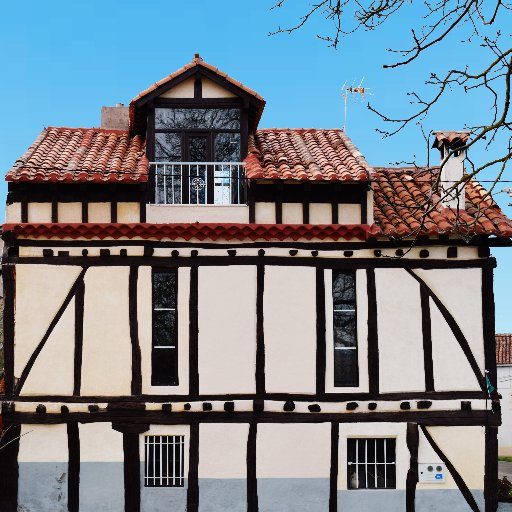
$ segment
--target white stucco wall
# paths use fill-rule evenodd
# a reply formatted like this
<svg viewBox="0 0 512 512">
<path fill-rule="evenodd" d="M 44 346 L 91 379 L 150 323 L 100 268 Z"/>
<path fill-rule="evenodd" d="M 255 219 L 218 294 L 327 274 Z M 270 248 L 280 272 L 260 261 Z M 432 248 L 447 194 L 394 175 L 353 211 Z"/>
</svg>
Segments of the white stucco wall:
<svg viewBox="0 0 512 512">
<path fill-rule="evenodd" d="M 435 390 L 440 391 L 471 390 L 479 390 L 480 386 L 465 355 L 462 350 L 453 333 L 436 306 L 430 298 L 432 351 L 433 367 Z"/>
<path fill-rule="evenodd" d="M 122 433 L 112 429 L 112 424 L 107 422 L 96 422 L 98 423 L 79 424 L 80 454 L 80 462 L 124 462 L 123 437 Z"/>
<path fill-rule="evenodd" d="M 310 203 L 309 208 L 309 224 L 332 224 L 332 205 L 329 203 Z"/>
<path fill-rule="evenodd" d="M 502 396 L 501 402 L 502 424 L 499 428 L 498 433 L 498 447 L 500 455 L 512 455 L 512 365 L 499 365 L 497 368 L 497 373 L 498 391 Z"/>
<path fill-rule="evenodd" d="M 128 285 L 129 267 L 93 267 L 88 269 L 85 278 L 84 322 L 82 372 L 82 395 L 129 395 L 131 391 L 131 343 L 129 329 L 128 298 Z"/>
<path fill-rule="evenodd" d="M 66 424 L 46 425 L 22 424 L 21 428 L 18 458 L 18 462 L 22 463 L 27 462 L 68 462 L 68 443 L 67 428 Z"/>
<path fill-rule="evenodd" d="M 483 373 L 485 367 L 482 315 L 481 269 L 444 269 L 428 270 L 416 269 L 415 271 L 436 294 L 454 317 L 471 347 L 472 352 Z"/>
<path fill-rule="evenodd" d="M 212 223 L 249 223 L 249 210 L 247 205 L 226 205 L 204 206 L 180 205 L 158 205 L 148 204 L 146 207 L 146 218 L 148 223 L 191 223 L 195 222 Z"/>
<path fill-rule="evenodd" d="M 228 266 L 226 267 L 199 267 L 198 305 L 199 317 L 199 359 L 198 363 L 200 392 L 204 394 L 231 393 L 255 393 L 256 343 L 256 266 Z"/>
<path fill-rule="evenodd" d="M 81 268 L 65 266 L 24 265 L 17 265 L 16 270 L 16 309 L 14 375 L 19 378 L 33 352 L 42 339 L 80 272 Z M 70 303 L 67 310 L 62 317 L 40 353 L 22 390 L 22 394 L 71 394 L 73 384 L 74 324 L 74 304 Z"/>
<path fill-rule="evenodd" d="M 195 78 L 193 77 L 182 82 L 160 95 L 161 98 L 194 98 L 194 86 Z M 234 94 L 220 86 L 214 82 L 206 78 L 202 78 L 202 98 L 232 98 L 236 97 Z"/>
<path fill-rule="evenodd" d="M 425 386 L 421 307 L 420 300 L 419 284 L 402 269 L 375 269 L 376 281 L 379 356 L 379 376 L 381 392 L 410 391 L 423 391 Z M 407 355 L 407 363 L 404 365 L 404 355 Z"/>
<path fill-rule="evenodd" d="M 200 425 L 199 442 L 199 478 L 207 478 L 216 479 L 220 478 L 231 479 L 244 479 L 247 475 L 247 444 L 249 424 L 242 424 L 203 423 Z"/>
<path fill-rule="evenodd" d="M 356 270 L 356 299 L 358 359 L 359 383 L 359 387 L 338 387 L 334 386 L 334 350 L 333 327 L 333 310 L 332 287 L 332 270 L 326 269 L 324 274 L 325 278 L 325 301 L 326 323 L 326 382 L 325 386 L 326 392 L 368 392 L 368 308 L 367 289 L 366 270 Z"/>
<path fill-rule="evenodd" d="M 107 202 L 101 203 L 96 202 L 92 202 L 88 204 L 88 223 L 111 223 L 111 203 Z"/>
<path fill-rule="evenodd" d="M 59 202 L 58 205 L 58 219 L 59 223 L 82 223 L 82 204 L 79 202 L 75 202 L 67 203 Z"/>
<path fill-rule="evenodd" d="M 255 202 L 255 222 L 261 224 L 275 224 L 276 220 L 275 203 L 271 202 Z"/>
<path fill-rule="evenodd" d="M 117 223 L 138 223 L 140 220 L 140 207 L 139 203 L 135 202 L 118 202 L 117 205 Z"/>
<path fill-rule="evenodd" d="M 302 224 L 303 220 L 303 207 L 302 203 L 282 203 L 282 220 L 283 224 Z"/>
<path fill-rule="evenodd" d="M 427 427 L 428 432 L 441 450 L 447 457 L 470 489 L 483 489 L 484 485 L 485 449 L 485 427 L 453 426 L 455 427 Z M 419 463 L 441 462 L 434 453 L 425 437 L 420 430 L 420 440 L 418 458 Z M 457 489 L 457 485 L 448 471 L 446 471 L 446 484 L 424 484 L 418 483 L 417 489 Z"/>
<path fill-rule="evenodd" d="M 257 443 L 256 472 L 258 478 L 329 478 L 330 472 L 330 423 L 306 424 L 294 423 L 296 424 L 259 424 L 257 428 Z"/>
<path fill-rule="evenodd" d="M 339 224 L 361 224 L 361 204 L 349 204 L 338 204 L 338 220 Z"/>
<path fill-rule="evenodd" d="M 28 223 L 47 223 L 51 222 L 51 203 L 28 202 Z"/>
<path fill-rule="evenodd" d="M 17 223 L 21 222 L 21 203 L 17 202 L 12 204 L 6 205 L 5 214 L 5 223 Z"/>
<path fill-rule="evenodd" d="M 314 393 L 316 389 L 316 277 L 315 268 L 266 266 L 265 271 L 264 310 L 266 392 L 276 392 Z"/>
</svg>

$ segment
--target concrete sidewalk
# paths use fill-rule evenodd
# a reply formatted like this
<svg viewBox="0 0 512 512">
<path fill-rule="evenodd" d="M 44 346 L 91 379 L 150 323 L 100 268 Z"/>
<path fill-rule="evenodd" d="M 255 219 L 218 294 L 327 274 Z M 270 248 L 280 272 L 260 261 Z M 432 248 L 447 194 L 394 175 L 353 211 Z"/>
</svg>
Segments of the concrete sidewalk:
<svg viewBox="0 0 512 512">
<path fill-rule="evenodd" d="M 498 461 L 498 475 L 500 479 L 504 477 L 505 475 L 511 482 L 512 480 L 512 462 L 506 462 Z"/>
</svg>

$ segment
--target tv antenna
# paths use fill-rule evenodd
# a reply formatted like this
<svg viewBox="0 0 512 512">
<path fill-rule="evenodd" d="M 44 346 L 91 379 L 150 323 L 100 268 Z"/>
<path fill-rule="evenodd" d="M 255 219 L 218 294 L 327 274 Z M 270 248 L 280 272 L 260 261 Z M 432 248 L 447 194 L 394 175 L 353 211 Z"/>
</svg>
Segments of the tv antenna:
<svg viewBox="0 0 512 512">
<path fill-rule="evenodd" d="M 348 86 L 346 80 L 341 90 L 344 101 L 344 118 L 343 131 L 346 132 L 347 115 L 348 107 L 348 97 L 364 100 L 366 95 L 374 95 L 370 91 L 371 89 L 363 86 L 364 76 L 359 83 L 359 85 L 355 85 L 354 81 L 351 86 Z"/>
</svg>

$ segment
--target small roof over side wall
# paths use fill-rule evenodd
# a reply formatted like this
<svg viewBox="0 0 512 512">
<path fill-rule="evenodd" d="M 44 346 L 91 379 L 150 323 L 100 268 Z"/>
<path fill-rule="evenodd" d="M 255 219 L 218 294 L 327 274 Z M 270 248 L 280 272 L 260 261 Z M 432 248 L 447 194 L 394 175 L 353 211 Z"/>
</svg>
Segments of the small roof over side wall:
<svg viewBox="0 0 512 512">
<path fill-rule="evenodd" d="M 507 333 L 503 334 L 495 334 L 496 344 L 496 363 L 499 365 L 512 365 L 512 333 Z"/>
<path fill-rule="evenodd" d="M 195 54 L 191 62 L 157 82 L 138 94 L 130 103 L 130 132 L 143 135 L 145 131 L 146 116 L 148 103 L 184 81 L 192 77 L 207 78 L 241 98 L 249 108 L 249 127 L 250 131 L 256 130 L 265 106 L 265 100 L 258 93 L 202 59 L 199 54 Z"/>
</svg>

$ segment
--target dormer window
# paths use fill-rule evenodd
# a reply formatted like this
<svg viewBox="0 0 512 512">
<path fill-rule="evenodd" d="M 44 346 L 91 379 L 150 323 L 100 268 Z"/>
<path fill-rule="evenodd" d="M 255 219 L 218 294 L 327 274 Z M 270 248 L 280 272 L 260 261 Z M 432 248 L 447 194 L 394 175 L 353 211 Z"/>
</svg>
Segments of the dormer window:
<svg viewBox="0 0 512 512">
<path fill-rule="evenodd" d="M 239 108 L 166 108 L 156 107 L 155 111 L 154 144 L 154 156 L 155 162 L 239 162 L 241 157 L 241 116 Z"/>
</svg>

